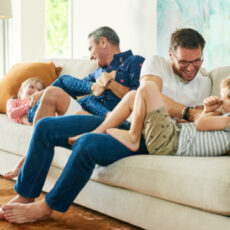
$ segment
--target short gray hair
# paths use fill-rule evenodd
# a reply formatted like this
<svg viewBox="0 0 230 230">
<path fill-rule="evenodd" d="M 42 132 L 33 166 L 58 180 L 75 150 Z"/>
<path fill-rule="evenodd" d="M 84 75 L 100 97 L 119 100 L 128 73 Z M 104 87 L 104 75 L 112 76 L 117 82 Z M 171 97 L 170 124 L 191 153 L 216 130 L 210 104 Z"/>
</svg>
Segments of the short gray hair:
<svg viewBox="0 0 230 230">
<path fill-rule="evenodd" d="M 105 27 L 102 27 L 98 28 L 89 34 L 88 37 L 89 39 L 92 35 L 93 37 L 95 42 L 98 43 L 100 38 L 102 37 L 106 37 L 109 42 L 116 46 L 119 46 L 120 40 L 117 34 L 114 30 L 109 27 L 103 26 Z"/>
</svg>

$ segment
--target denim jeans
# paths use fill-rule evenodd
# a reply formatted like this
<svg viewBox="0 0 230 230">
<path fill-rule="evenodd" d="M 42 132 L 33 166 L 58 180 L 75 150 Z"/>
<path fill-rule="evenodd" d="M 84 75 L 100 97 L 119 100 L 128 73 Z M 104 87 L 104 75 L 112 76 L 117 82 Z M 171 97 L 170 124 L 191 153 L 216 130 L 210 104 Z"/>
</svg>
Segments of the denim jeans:
<svg viewBox="0 0 230 230">
<path fill-rule="evenodd" d="M 51 85 L 58 87 L 62 89 L 67 93 L 73 98 L 76 99 L 77 96 L 88 95 L 86 94 L 91 94 L 91 85 L 94 83 L 89 81 L 78 79 L 69 75 L 62 75 Z M 110 113 L 110 109 L 106 108 L 103 104 L 103 103 L 98 100 L 94 95 L 91 95 L 78 101 L 82 106 L 85 110 L 95 115 L 100 116 L 104 118 L 109 111 Z M 30 109 L 27 115 L 28 121 L 32 123 L 36 112 L 38 107 L 40 103 L 40 100 L 38 100 L 34 107 Z"/>
<path fill-rule="evenodd" d="M 109 135 L 105 134 L 87 133 L 89 134 L 84 135 L 72 146 L 68 144 L 68 137 L 91 131 L 97 127 L 103 120 L 102 118 L 95 116 L 77 115 L 69 115 L 71 116 L 49 117 L 43 119 L 38 122 L 34 129 L 31 141 L 29 147 L 26 159 L 18 177 L 15 187 L 16 192 L 23 197 L 31 198 L 35 198 L 39 196 L 47 176 L 54 154 L 54 146 L 60 146 L 73 150 L 60 176 L 51 191 L 46 195 L 45 199 L 48 205 L 53 209 L 62 212 L 66 211 L 72 203 L 75 198 L 88 181 L 93 171 L 96 164 L 103 166 L 106 166 L 122 158 L 138 154 L 146 154 L 147 152 L 144 142 L 144 139 L 142 138 L 140 150 L 136 152 L 129 151 L 125 146 Z"/>
</svg>

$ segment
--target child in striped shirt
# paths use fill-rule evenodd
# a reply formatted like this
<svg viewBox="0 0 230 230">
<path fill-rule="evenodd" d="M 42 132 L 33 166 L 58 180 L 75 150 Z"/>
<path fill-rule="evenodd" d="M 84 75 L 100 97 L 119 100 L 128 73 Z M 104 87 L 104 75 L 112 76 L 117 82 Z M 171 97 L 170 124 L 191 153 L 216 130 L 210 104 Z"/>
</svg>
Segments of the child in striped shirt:
<svg viewBox="0 0 230 230">
<path fill-rule="evenodd" d="M 117 106 L 104 122 L 96 129 L 92 132 L 101 133 L 107 133 L 115 138 L 132 151 L 136 151 L 139 149 L 141 133 L 143 133 L 149 154 L 187 156 L 220 156 L 226 154 L 230 149 L 230 116 L 227 115 L 230 111 L 230 77 L 223 80 L 221 84 L 221 98 L 214 96 L 210 96 L 204 100 L 204 108 L 202 113 L 195 123 L 186 123 L 176 124 L 169 116 L 160 92 L 161 87 L 153 80 L 142 77 L 140 86 L 136 92 L 130 92 Z M 129 116 L 133 110 L 133 119 L 131 125 L 130 130 L 122 130 L 111 127 L 116 127 L 120 124 Z M 68 139 L 72 144 L 80 137 L 78 136 Z M 217 109 L 221 107 L 227 113 L 223 115 Z"/>
</svg>

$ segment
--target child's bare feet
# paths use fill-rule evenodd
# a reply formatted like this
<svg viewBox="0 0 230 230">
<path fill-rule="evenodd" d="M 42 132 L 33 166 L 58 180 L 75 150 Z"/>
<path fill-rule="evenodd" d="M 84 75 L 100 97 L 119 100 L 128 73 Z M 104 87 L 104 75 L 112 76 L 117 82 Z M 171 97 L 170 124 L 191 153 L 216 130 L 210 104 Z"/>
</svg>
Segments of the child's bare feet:
<svg viewBox="0 0 230 230">
<path fill-rule="evenodd" d="M 18 175 L 23 164 L 25 159 L 25 157 L 23 157 L 13 170 L 9 172 L 4 175 L 4 178 L 9 179 L 11 179 L 17 176 L 18 176 Z"/>
<path fill-rule="evenodd" d="M 84 134 L 73 136 L 74 137 L 69 137 L 68 139 L 68 143 L 71 145 L 75 144 L 75 143 L 79 138 L 85 134 L 87 133 L 82 133 Z"/>
<path fill-rule="evenodd" d="M 25 204 L 19 203 L 15 203 L 9 204 L 2 206 L 3 214 L 6 220 L 11 223 L 20 223 L 18 224 L 24 223 L 28 223 L 35 222 L 41 220 L 48 219 L 52 212 L 52 210 L 47 204 L 44 199 L 42 200 L 37 202 Z"/>
<path fill-rule="evenodd" d="M 71 145 L 75 144 L 76 141 L 82 136 L 88 133 L 85 133 L 71 137 L 68 138 L 68 143 Z M 102 129 L 99 127 L 96 128 L 96 129 L 89 133 L 105 133 L 105 131 L 102 127 Z"/>
<path fill-rule="evenodd" d="M 92 115 L 92 114 L 86 111 L 82 110 L 77 110 L 79 111 L 76 111 L 72 114 L 77 115 Z"/>
<path fill-rule="evenodd" d="M 17 196 L 10 200 L 7 204 L 20 203 L 24 203 L 22 204 L 34 202 L 34 199 L 32 198 L 25 198 L 21 196 L 17 195 Z M 0 211 L 0 220 L 3 219 L 4 219 L 4 214 L 1 206 Z"/>
<path fill-rule="evenodd" d="M 130 150 L 134 152 L 138 150 L 139 148 L 140 142 L 137 138 L 137 137 L 131 134 L 130 133 L 129 131 L 125 130 L 123 130 L 115 128 L 111 128 L 106 130 L 106 133 L 110 135 L 116 139 L 124 145 Z"/>
<path fill-rule="evenodd" d="M 4 173 L 4 178 L 9 179 L 11 179 L 17 176 L 18 176 L 19 172 L 20 172 L 20 168 L 15 168 L 14 170 L 9 172 L 5 174 Z"/>
</svg>

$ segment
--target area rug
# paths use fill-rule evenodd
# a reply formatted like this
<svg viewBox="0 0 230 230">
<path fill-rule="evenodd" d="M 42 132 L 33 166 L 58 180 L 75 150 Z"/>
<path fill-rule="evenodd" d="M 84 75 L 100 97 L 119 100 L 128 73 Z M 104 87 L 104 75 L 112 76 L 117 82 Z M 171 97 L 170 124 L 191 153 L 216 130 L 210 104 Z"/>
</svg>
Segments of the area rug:
<svg viewBox="0 0 230 230">
<path fill-rule="evenodd" d="M 51 216 L 48 220 L 42 221 L 36 223 L 28 224 L 11 224 L 4 220 L 0 220 L 0 230 L 41 230 L 39 229 L 46 230 L 84 230 L 137 230 L 141 228 L 138 228 L 107 216 L 91 210 L 78 205 L 73 204 L 70 208 L 66 213 L 53 212 Z M 0 176 L 0 205 L 6 203 L 15 196 L 14 185 L 15 182 L 11 180 L 7 180 Z M 41 198 L 45 196 L 42 194 Z"/>
</svg>

